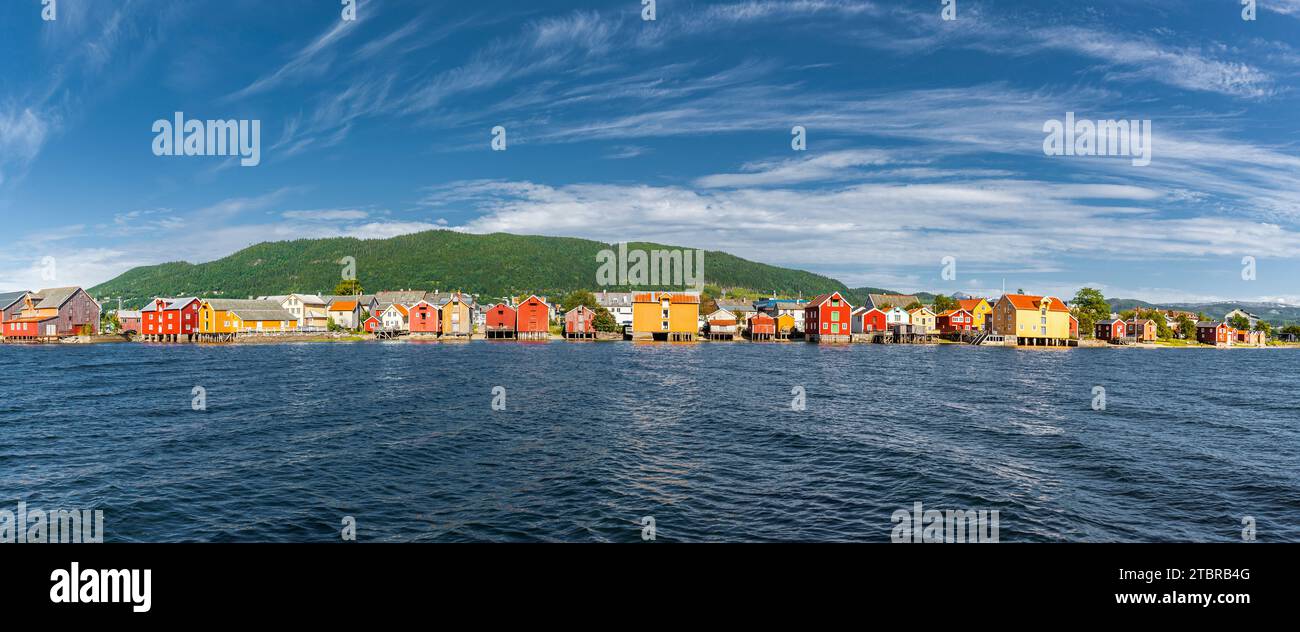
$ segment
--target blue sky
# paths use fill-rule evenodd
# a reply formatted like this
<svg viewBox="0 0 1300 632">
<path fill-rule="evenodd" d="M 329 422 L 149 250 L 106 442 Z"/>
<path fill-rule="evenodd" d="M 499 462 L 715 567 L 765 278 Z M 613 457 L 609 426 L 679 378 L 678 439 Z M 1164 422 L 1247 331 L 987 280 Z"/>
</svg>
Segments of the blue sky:
<svg viewBox="0 0 1300 632">
<path fill-rule="evenodd" d="M 57 0 L 57 20 L 42 21 L 40 0 L 13 0 L 0 4 L 0 203 L 11 240 L 0 256 L 0 290 L 101 282 L 139 264 L 213 260 L 259 241 L 342 235 L 382 237 L 433 228 L 659 242 L 727 251 L 750 259 L 822 272 L 854 286 L 996 294 L 1002 287 L 1069 296 L 1082 284 L 1104 288 L 1107 295 L 1162 300 L 1300 300 L 1300 0 L 1259 0 L 1256 21 L 1241 20 L 1240 0 L 957 1 L 957 20 L 943 21 L 940 0 L 657 1 L 655 21 L 641 20 L 641 0 L 505 2 L 360 0 L 355 22 L 342 21 L 338 0 L 223 1 Z M 261 164 L 251 168 L 222 156 L 154 156 L 152 124 L 179 111 L 195 119 L 261 120 Z M 1152 164 L 1138 167 L 1127 157 L 1045 156 L 1043 125 L 1070 112 L 1085 119 L 1151 120 Z M 491 129 L 506 127 L 507 151 L 490 150 Z M 807 129 L 807 151 L 791 150 L 793 126 Z M 41 279 L 43 257 L 56 257 L 57 280 Z M 1240 278 L 1245 256 L 1256 257 L 1257 279 Z M 943 257 L 956 258 L 956 279 L 941 279 Z"/>
</svg>

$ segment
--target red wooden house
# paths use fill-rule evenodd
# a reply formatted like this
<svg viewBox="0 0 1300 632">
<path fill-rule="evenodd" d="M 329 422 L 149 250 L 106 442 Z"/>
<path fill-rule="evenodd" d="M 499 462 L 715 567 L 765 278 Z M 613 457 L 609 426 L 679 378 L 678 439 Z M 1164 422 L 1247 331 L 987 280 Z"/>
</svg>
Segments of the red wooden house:
<svg viewBox="0 0 1300 632">
<path fill-rule="evenodd" d="M 1094 337 L 1099 340 L 1104 340 L 1109 341 L 1116 340 L 1120 340 L 1126 337 L 1127 325 L 1125 321 L 1118 319 L 1114 319 L 1095 323 Z"/>
<path fill-rule="evenodd" d="M 594 338 L 596 330 L 594 324 L 595 312 L 587 307 L 581 305 L 565 313 L 565 338 Z"/>
<path fill-rule="evenodd" d="M 156 298 L 152 303 L 141 310 L 141 336 L 148 341 L 163 341 L 167 342 L 192 341 L 199 330 L 199 311 L 201 303 L 200 299 L 192 297 L 174 299 Z"/>
<path fill-rule="evenodd" d="M 1196 327 L 1197 341 L 1204 344 L 1227 345 L 1232 345 L 1235 341 L 1236 336 L 1235 329 L 1225 323 L 1209 321 L 1196 322 Z"/>
<path fill-rule="evenodd" d="M 769 315 L 764 313 L 756 313 L 748 319 L 747 331 L 751 340 L 770 340 L 774 338 L 776 334 L 776 320 Z"/>
<path fill-rule="evenodd" d="M 936 318 L 936 325 L 941 334 L 964 334 L 972 332 L 974 328 L 974 317 L 972 313 L 964 309 L 956 309 L 942 312 Z"/>
<path fill-rule="evenodd" d="M 381 320 L 376 316 L 372 316 L 363 322 L 363 328 L 366 332 L 373 333 L 381 328 Z"/>
<path fill-rule="evenodd" d="M 499 303 L 488 308 L 485 315 L 485 330 L 487 338 L 514 338 L 516 334 L 517 313 L 516 309 L 504 303 Z"/>
<path fill-rule="evenodd" d="M 837 291 L 832 293 L 820 295 L 811 300 L 804 310 L 805 334 L 810 341 L 841 342 L 849 342 L 851 335 L 851 315 L 853 308 Z"/>
<path fill-rule="evenodd" d="M 531 295 L 516 307 L 516 327 L 517 337 L 521 339 L 548 339 L 550 335 L 550 306 L 544 301 L 535 295 Z"/>
<path fill-rule="evenodd" d="M 439 333 L 441 329 L 441 317 L 438 307 L 426 300 L 420 300 L 408 309 L 409 329 L 410 333 Z"/>
<path fill-rule="evenodd" d="M 854 310 L 852 326 L 852 333 L 870 333 L 887 331 L 888 327 L 887 314 L 879 308 L 874 307 L 868 308 L 865 307 Z"/>
<path fill-rule="evenodd" d="M 118 318 L 119 326 L 119 331 L 123 333 L 139 333 L 142 324 L 141 319 L 141 313 L 138 311 L 118 310 L 116 314 Z"/>
</svg>

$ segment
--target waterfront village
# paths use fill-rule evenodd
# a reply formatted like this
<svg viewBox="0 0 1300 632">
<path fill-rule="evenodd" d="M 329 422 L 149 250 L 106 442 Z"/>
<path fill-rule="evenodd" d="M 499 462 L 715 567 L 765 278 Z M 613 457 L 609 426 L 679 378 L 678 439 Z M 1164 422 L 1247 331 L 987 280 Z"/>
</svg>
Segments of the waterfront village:
<svg viewBox="0 0 1300 632">
<path fill-rule="evenodd" d="M 1048 347 L 1154 345 L 1158 339 L 1193 346 L 1264 346 L 1269 343 L 1268 327 L 1255 315 L 1236 309 L 1216 321 L 1200 314 L 1170 310 L 1137 310 L 1126 315 L 1084 316 L 1085 331 L 1080 335 L 1080 311 L 1061 298 L 1018 293 L 992 298 L 938 296 L 928 305 L 912 294 L 869 294 L 865 305 L 854 305 L 837 291 L 807 299 L 778 297 L 747 301 L 706 298 L 693 291 L 575 292 L 557 302 L 538 295 L 503 299 L 490 305 L 469 293 L 410 290 L 345 295 L 291 294 L 243 299 L 167 297 L 154 298 L 138 310 L 106 310 L 81 287 L 0 293 L 1 332 L 5 343 L 132 341 L 178 343 L 297 340 L 306 339 L 574 340 L 619 339 L 678 341 L 804 341 L 826 343 L 960 343 L 980 345 Z M 1296 334 L 1284 332 L 1275 337 L 1285 342 L 1296 342 Z"/>
</svg>

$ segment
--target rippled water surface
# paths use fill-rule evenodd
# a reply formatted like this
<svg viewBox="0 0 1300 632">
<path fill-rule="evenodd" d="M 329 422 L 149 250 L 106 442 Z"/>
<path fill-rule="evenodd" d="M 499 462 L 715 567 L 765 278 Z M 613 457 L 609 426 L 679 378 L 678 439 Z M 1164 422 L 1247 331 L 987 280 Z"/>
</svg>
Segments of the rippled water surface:
<svg viewBox="0 0 1300 632">
<path fill-rule="evenodd" d="M 1259 540 L 1300 541 L 1300 407 L 1296 394 L 1300 350 L 1028 350 L 943 346 L 473 342 L 465 344 L 372 343 L 257 346 L 0 346 L 0 507 L 102 508 L 108 541 L 338 541 L 343 515 L 356 517 L 360 541 L 638 541 L 643 516 L 655 517 L 658 541 L 742 540 L 889 541 L 892 511 L 920 502 L 934 509 L 998 509 L 1002 541 L 1239 541 L 1243 515 L 1256 518 Z M 193 387 L 206 388 L 207 411 L 192 411 Z M 1092 410 L 1094 385 L 1106 387 L 1107 410 Z M 494 386 L 506 388 L 506 411 L 491 410 Z M 806 411 L 791 410 L 796 385 L 806 389 Z"/>
</svg>

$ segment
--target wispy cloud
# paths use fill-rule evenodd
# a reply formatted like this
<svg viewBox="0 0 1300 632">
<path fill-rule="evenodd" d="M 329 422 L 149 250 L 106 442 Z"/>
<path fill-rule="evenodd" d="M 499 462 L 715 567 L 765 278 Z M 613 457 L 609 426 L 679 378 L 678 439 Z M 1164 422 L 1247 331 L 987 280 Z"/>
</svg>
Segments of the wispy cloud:
<svg viewBox="0 0 1300 632">
<path fill-rule="evenodd" d="M 282 211 L 281 216 L 287 219 L 310 221 L 317 221 L 361 220 L 369 217 L 370 213 L 362 210 L 344 209 L 321 209 L 317 210 Z"/>
<path fill-rule="evenodd" d="M 743 166 L 742 173 L 708 175 L 697 179 L 696 185 L 704 188 L 779 185 L 825 181 L 849 177 L 863 167 L 877 167 L 893 163 L 898 159 L 889 152 L 878 150 L 841 150 L 795 159 L 751 163 Z"/>
<path fill-rule="evenodd" d="M 318 76 L 327 70 L 332 60 L 332 50 L 350 34 L 356 31 L 367 12 L 359 11 L 357 21 L 345 21 L 335 18 L 329 27 L 300 49 L 285 63 L 272 72 L 259 78 L 246 86 L 228 95 L 225 101 L 234 101 L 271 90 L 287 82 L 311 76 Z"/>
<path fill-rule="evenodd" d="M 954 256 L 969 264 L 1025 267 L 1085 253 L 1122 260 L 1136 257 L 1188 258 L 1231 255 L 1249 250 L 1261 257 L 1294 258 L 1300 245 L 1300 233 L 1272 224 L 1215 217 L 1168 217 L 1145 205 L 1161 199 L 1163 192 L 1135 186 L 991 179 L 950 183 L 909 185 L 860 184 L 820 190 L 758 189 L 693 190 L 687 188 L 588 184 L 554 187 L 528 182 L 470 182 L 433 189 L 425 202 L 432 207 L 469 206 L 482 215 L 458 228 L 467 231 L 581 236 L 610 242 L 640 239 L 700 247 L 725 243 L 729 252 L 763 261 L 829 272 L 850 268 L 896 278 L 916 266 L 936 269 L 943 256 Z"/>
</svg>

